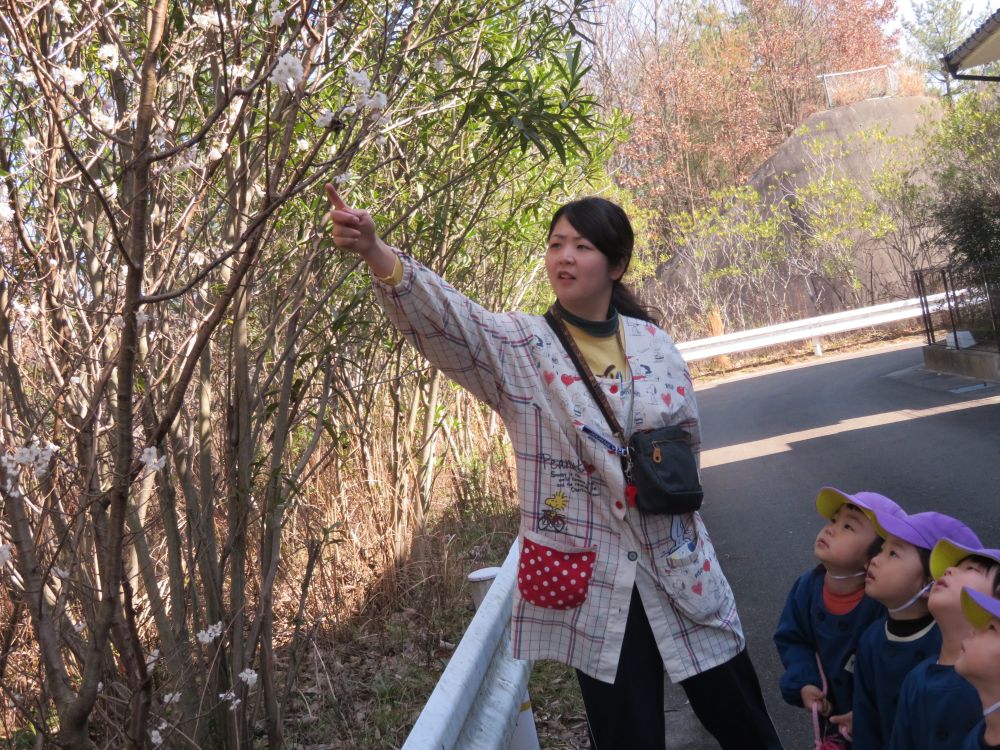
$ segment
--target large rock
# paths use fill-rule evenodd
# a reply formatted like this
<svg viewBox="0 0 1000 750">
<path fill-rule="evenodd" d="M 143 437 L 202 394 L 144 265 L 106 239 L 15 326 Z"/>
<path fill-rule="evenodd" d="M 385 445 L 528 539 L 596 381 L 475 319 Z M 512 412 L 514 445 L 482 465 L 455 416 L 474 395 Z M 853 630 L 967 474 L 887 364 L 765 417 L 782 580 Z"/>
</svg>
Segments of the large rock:
<svg viewBox="0 0 1000 750">
<path fill-rule="evenodd" d="M 858 136 L 865 131 L 884 128 L 889 136 L 908 137 L 915 135 L 920 128 L 940 118 L 939 99 L 921 96 L 870 99 L 839 107 L 814 113 L 751 176 L 749 183 L 761 193 L 778 183 L 786 188 L 804 184 L 818 173 L 815 157 L 811 154 L 809 145 L 812 141 L 827 142 L 857 143 Z M 873 161 L 871 149 L 856 146 L 848 149 L 835 166 L 840 168 L 844 176 L 858 178 L 863 182 L 882 164 L 877 158 Z"/>
</svg>

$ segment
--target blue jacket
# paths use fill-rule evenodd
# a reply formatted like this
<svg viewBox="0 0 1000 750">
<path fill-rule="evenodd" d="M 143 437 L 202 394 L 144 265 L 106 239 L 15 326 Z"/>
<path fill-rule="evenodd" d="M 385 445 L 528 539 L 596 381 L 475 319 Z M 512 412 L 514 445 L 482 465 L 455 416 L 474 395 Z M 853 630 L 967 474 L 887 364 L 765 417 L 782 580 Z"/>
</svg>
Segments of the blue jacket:
<svg viewBox="0 0 1000 750">
<path fill-rule="evenodd" d="M 888 746 L 889 750 L 961 750 L 963 743 L 973 728 L 982 718 L 982 706 L 977 690 L 956 672 L 953 666 L 937 665 L 935 656 L 916 666 L 904 680 L 891 738 Z"/>
<path fill-rule="evenodd" d="M 983 719 L 972 729 L 965 739 L 961 746 L 961 750 L 988 750 L 988 747 L 985 743 L 984 735 L 985 725 L 985 719 Z"/>
<path fill-rule="evenodd" d="M 904 679 L 911 670 L 929 657 L 936 657 L 940 651 L 941 635 L 937 624 L 932 622 L 929 627 L 909 638 L 901 639 L 888 633 L 885 619 L 872 624 L 863 634 L 857 650 L 854 675 L 853 718 L 853 750 L 883 750 L 891 735 L 900 693 Z"/>
<path fill-rule="evenodd" d="M 820 566 L 801 576 L 792 587 L 774 635 L 774 641 L 785 669 L 779 683 L 783 699 L 793 705 L 802 706 L 800 690 L 806 685 L 823 686 L 816 662 L 816 654 L 819 654 L 828 683 L 827 698 L 833 706 L 833 716 L 851 711 L 853 687 L 853 657 L 863 631 L 870 625 L 884 615 L 884 607 L 866 595 L 851 612 L 844 615 L 833 615 L 824 608 L 822 594 L 825 570 Z"/>
</svg>

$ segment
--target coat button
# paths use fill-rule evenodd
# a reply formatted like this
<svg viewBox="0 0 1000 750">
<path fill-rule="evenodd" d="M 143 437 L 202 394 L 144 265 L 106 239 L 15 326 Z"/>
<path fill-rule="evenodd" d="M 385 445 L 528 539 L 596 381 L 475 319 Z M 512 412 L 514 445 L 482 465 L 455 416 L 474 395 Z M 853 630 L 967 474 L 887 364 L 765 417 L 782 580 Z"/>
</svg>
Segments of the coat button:
<svg viewBox="0 0 1000 750">
<path fill-rule="evenodd" d="M 615 503 L 615 507 L 620 510 L 624 508 L 623 502 L 620 500 L 616 500 Z"/>
<path fill-rule="evenodd" d="M 629 561 L 633 562 L 637 560 L 638 556 L 636 552 L 632 551 L 630 551 L 627 556 Z"/>
</svg>

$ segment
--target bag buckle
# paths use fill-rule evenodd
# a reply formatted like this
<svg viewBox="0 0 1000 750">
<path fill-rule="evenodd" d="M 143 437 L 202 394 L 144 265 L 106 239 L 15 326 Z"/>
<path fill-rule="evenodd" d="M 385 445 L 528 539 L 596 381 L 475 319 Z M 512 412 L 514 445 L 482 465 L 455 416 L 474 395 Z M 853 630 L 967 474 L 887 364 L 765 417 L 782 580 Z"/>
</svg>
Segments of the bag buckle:
<svg viewBox="0 0 1000 750">
<path fill-rule="evenodd" d="M 653 449 L 652 454 L 652 458 L 653 462 L 657 464 L 661 463 L 662 459 L 662 453 L 660 448 L 657 444 Z"/>
</svg>

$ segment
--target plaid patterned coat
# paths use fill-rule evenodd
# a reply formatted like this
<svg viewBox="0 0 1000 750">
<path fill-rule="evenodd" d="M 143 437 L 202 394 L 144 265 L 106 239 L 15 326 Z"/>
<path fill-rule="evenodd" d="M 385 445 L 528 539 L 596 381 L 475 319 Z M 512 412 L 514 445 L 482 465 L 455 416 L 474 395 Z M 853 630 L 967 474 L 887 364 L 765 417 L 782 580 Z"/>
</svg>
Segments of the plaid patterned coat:
<svg viewBox="0 0 1000 750">
<path fill-rule="evenodd" d="M 557 659 L 605 682 L 614 682 L 633 585 L 638 588 L 670 679 L 677 682 L 730 660 L 744 648 L 745 641 L 731 591 L 699 513 L 679 516 L 641 514 L 628 506 L 620 461 L 591 432 L 613 440 L 609 428 L 556 336 L 541 317 L 518 313 L 491 313 L 468 299 L 422 265 L 402 254 L 403 277 L 396 286 L 375 280 L 375 294 L 391 321 L 428 360 L 499 413 L 510 435 L 516 459 L 521 513 L 521 560 L 512 621 L 513 656 L 520 659 Z M 656 326 L 623 315 L 623 334 L 630 379 L 597 378 L 622 424 L 627 424 L 628 403 L 634 403 L 634 430 L 647 430 L 670 424 L 686 425 L 696 451 L 700 442 L 697 407 L 688 370 L 669 336 Z"/>
</svg>

